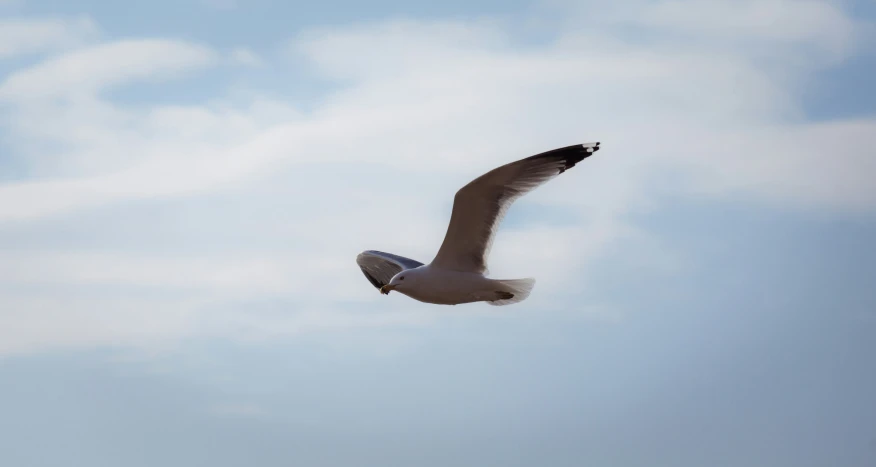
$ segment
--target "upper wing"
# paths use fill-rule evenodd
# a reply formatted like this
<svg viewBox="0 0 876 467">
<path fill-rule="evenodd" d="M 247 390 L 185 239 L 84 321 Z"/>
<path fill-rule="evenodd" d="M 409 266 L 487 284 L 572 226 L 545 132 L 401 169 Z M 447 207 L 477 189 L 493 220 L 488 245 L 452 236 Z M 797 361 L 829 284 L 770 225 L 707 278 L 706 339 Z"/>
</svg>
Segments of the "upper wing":
<svg viewBox="0 0 876 467">
<path fill-rule="evenodd" d="M 362 252 L 358 255 L 356 260 L 358 265 L 368 280 L 378 289 L 389 283 L 394 276 L 403 270 L 416 268 L 423 265 L 423 263 L 393 254 L 372 250 Z"/>
<path fill-rule="evenodd" d="M 432 264 L 443 269 L 483 273 L 487 271 L 486 261 L 497 230 L 507 210 L 516 199 L 567 170 L 599 149 L 599 142 L 564 147 L 532 156 L 497 168 L 477 178 L 459 190 L 455 195 L 451 219 L 443 242 Z"/>
</svg>

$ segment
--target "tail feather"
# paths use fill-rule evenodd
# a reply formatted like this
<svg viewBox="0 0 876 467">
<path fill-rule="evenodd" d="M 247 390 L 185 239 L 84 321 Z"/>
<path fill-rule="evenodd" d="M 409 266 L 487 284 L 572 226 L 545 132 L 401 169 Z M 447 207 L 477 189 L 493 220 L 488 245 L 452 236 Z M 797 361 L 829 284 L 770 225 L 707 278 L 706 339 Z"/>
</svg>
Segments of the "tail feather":
<svg viewBox="0 0 876 467">
<path fill-rule="evenodd" d="M 486 302 L 494 306 L 501 306 L 508 305 L 520 302 L 526 299 L 530 294 L 535 284 L 535 278 L 526 278 L 524 279 L 502 280 L 496 280 L 495 282 L 499 287 L 499 292 L 505 292 L 500 296 L 504 297 L 497 300 Z M 503 298 L 510 294 L 510 298 Z"/>
</svg>

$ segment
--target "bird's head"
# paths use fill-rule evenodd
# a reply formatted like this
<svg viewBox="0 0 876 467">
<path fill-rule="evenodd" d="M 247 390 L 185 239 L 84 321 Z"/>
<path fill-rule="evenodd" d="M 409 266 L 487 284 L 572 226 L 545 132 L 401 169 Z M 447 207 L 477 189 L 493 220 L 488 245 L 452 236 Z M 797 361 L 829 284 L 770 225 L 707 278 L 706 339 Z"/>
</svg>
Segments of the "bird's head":
<svg viewBox="0 0 876 467">
<path fill-rule="evenodd" d="M 380 288 L 380 292 L 387 295 L 394 290 L 404 291 L 411 283 L 415 281 L 416 273 L 410 269 L 399 273 L 394 276 L 389 283 Z"/>
</svg>

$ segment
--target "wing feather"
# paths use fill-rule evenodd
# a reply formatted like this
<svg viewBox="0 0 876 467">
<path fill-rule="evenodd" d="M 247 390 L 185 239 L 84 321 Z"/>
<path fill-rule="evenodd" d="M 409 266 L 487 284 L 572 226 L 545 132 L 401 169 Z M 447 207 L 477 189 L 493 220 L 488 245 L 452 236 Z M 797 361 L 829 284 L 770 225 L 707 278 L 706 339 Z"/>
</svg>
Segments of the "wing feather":
<svg viewBox="0 0 876 467">
<path fill-rule="evenodd" d="M 396 274 L 404 270 L 416 268 L 423 265 L 423 263 L 397 255 L 374 250 L 367 250 L 358 255 L 356 261 L 365 276 L 374 287 L 378 289 L 389 283 Z"/>
<path fill-rule="evenodd" d="M 515 200 L 564 172 L 599 150 L 599 142 L 573 145 L 531 156 L 499 167 L 477 178 L 459 190 L 455 196 L 451 217 L 444 240 L 431 265 L 444 269 L 482 273 L 487 272 L 487 259 L 499 226 L 507 211 Z"/>
</svg>

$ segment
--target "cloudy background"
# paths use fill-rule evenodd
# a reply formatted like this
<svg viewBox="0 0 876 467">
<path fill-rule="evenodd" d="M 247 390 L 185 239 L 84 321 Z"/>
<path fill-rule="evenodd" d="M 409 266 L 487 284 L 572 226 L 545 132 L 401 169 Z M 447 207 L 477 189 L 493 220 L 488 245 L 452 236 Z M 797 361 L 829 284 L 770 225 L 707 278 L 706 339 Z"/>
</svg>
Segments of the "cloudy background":
<svg viewBox="0 0 876 467">
<path fill-rule="evenodd" d="M 876 6 L 869 0 L 680 0 L 600 2 L 586 0 L 402 2 L 189 0 L 151 2 L 0 0 L 0 464 L 11 466 L 353 466 L 876 466 L 876 120 Z M 493 277 L 538 277 L 532 297 L 515 307 L 437 307 L 375 292 L 354 264 L 357 252 L 377 248 L 429 262 L 442 241 L 455 189 L 494 166 L 551 148 L 601 140 L 599 154 L 514 204 L 490 257 Z"/>
</svg>

